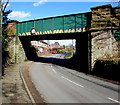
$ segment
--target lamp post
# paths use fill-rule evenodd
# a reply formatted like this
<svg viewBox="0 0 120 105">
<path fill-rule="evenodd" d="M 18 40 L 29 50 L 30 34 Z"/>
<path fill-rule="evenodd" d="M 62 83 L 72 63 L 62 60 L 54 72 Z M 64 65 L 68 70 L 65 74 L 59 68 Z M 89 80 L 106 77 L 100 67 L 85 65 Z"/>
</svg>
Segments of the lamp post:
<svg viewBox="0 0 120 105">
<path fill-rule="evenodd" d="M 2 55 L 2 2 L 0 0 L 0 54 Z M 2 57 L 1 55 L 0 58 L 0 77 L 2 74 Z M 2 101 L 1 100 L 1 102 L 2 102 Z"/>
<path fill-rule="evenodd" d="M 33 25 L 33 26 L 31 30 L 30 31 L 31 35 L 35 35 L 36 31 L 35 26 L 35 20 L 34 18 Z"/>
</svg>

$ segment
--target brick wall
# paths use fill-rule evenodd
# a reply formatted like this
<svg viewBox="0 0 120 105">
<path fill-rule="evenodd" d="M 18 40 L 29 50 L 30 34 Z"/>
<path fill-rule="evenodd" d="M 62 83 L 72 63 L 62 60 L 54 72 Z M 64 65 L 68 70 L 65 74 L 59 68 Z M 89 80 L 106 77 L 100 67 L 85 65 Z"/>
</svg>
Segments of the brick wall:
<svg viewBox="0 0 120 105">
<path fill-rule="evenodd" d="M 9 36 L 12 35 L 16 35 L 16 25 L 17 21 L 13 22 L 15 21 L 8 23 L 7 29 L 7 33 Z"/>
</svg>

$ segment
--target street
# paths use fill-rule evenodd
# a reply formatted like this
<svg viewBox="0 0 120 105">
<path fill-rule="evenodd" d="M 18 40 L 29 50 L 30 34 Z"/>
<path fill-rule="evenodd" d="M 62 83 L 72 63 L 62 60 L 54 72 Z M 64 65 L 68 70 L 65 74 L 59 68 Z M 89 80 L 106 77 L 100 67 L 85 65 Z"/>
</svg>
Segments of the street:
<svg viewBox="0 0 120 105">
<path fill-rule="evenodd" d="M 65 55 L 66 54 L 51 54 L 47 55 L 43 55 L 40 57 L 49 58 L 53 58 L 64 59 Z"/>
<path fill-rule="evenodd" d="M 88 79 L 84 79 L 77 76 L 75 74 L 79 74 L 84 76 L 85 77 L 87 76 L 78 72 L 76 72 L 70 69 L 64 68 L 66 67 L 57 66 L 53 64 L 49 63 L 42 63 L 36 62 L 30 67 L 29 72 L 29 73 L 36 88 L 42 96 L 45 99 L 46 103 L 120 103 L 118 100 L 118 92 L 114 90 L 107 88 L 104 87 L 92 82 Z M 54 54 L 54 55 L 51 56 L 59 56 Z M 74 72 L 74 75 L 73 74 L 72 72 Z"/>
</svg>

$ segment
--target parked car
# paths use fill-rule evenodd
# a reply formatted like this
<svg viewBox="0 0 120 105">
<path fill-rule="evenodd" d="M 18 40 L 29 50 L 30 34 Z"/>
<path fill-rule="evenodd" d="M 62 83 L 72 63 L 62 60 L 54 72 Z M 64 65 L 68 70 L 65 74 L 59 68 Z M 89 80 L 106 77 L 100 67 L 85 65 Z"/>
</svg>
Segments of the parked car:
<svg viewBox="0 0 120 105">
<path fill-rule="evenodd" d="M 63 53 L 61 51 L 57 51 L 57 54 Z"/>
<path fill-rule="evenodd" d="M 56 54 L 57 52 L 56 51 L 52 51 L 52 54 Z"/>
</svg>

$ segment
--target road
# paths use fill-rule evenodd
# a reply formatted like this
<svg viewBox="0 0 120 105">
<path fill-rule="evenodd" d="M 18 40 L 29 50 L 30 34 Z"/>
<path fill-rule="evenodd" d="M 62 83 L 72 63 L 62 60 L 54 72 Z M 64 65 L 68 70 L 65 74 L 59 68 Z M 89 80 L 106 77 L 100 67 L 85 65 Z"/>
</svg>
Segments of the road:
<svg viewBox="0 0 120 105">
<path fill-rule="evenodd" d="M 31 77 L 34 84 L 36 88 L 48 104 L 49 103 L 116 103 L 116 104 L 120 103 L 120 101 L 118 101 L 118 92 L 108 88 L 106 88 L 97 84 L 98 83 L 94 83 L 89 80 L 81 78 L 78 76 L 76 76 L 78 74 L 83 76 L 86 77 L 86 75 L 81 73 L 77 72 L 74 71 L 70 69 L 52 64 L 48 63 L 42 63 L 36 62 L 30 67 L 29 72 L 29 74 Z M 57 55 L 51 55 L 54 56 L 59 56 Z M 72 71 L 73 72 L 75 73 L 73 75 Z M 76 75 L 75 74 L 76 72 Z"/>
<path fill-rule="evenodd" d="M 51 54 L 47 55 L 43 55 L 40 57 L 51 58 L 55 58 L 64 59 L 65 55 L 66 54 Z"/>
</svg>

